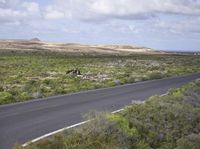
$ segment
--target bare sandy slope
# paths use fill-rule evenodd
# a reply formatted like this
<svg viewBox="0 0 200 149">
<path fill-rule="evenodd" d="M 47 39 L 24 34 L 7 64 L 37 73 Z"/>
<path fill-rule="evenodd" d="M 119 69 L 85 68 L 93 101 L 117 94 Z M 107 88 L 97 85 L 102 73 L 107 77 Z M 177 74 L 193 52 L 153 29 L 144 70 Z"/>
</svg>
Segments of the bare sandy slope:
<svg viewBox="0 0 200 149">
<path fill-rule="evenodd" d="M 0 50 L 29 51 L 42 51 L 61 52 L 67 52 L 76 54 L 80 53 L 91 54 L 123 54 L 140 53 L 155 54 L 159 54 L 162 52 L 148 48 L 139 46 L 121 45 L 87 45 L 75 43 L 61 43 L 45 42 L 34 39 L 32 40 L 0 40 Z"/>
</svg>

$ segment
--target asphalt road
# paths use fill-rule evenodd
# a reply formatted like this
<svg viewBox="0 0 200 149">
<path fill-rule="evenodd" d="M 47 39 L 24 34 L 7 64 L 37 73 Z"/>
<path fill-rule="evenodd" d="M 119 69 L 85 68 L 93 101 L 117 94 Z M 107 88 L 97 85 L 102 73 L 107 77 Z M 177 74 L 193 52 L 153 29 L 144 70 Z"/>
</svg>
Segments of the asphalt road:
<svg viewBox="0 0 200 149">
<path fill-rule="evenodd" d="M 83 92 L 79 93 L 60 96 L 51 97 L 49 98 L 36 100 L 28 102 L 13 104 L 0 106 L 0 149 L 11 149 L 16 142 L 21 144 L 38 137 L 51 132 L 70 125 L 81 122 L 83 120 L 82 115 L 92 110 L 103 111 L 112 111 L 117 110 L 130 103 L 134 100 L 144 100 L 149 97 L 156 94 L 162 94 L 167 92 L 171 88 L 181 87 L 180 86 L 195 79 L 200 78 L 200 74 L 193 74 L 191 75 L 183 76 L 179 77 L 169 78 L 158 80 L 148 81 L 132 84 L 124 85 L 116 87 Z"/>
</svg>

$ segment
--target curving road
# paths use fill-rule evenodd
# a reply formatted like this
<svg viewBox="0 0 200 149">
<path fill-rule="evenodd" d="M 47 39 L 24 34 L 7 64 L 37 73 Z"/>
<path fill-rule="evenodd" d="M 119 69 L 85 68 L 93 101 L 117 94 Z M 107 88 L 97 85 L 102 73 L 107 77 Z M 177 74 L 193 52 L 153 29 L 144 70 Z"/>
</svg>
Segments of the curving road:
<svg viewBox="0 0 200 149">
<path fill-rule="evenodd" d="M 173 88 L 179 87 L 182 85 L 198 78 L 200 78 L 200 73 L 185 76 L 162 79 L 158 80 L 148 81 L 120 86 L 111 88 L 101 89 L 60 96 L 51 97 L 44 99 L 35 100 L 27 102 L 7 105 L 0 106 L 0 149 L 11 149 L 16 142 L 21 144 L 38 137 L 61 128 L 81 122 L 83 114 L 87 113 L 91 110 L 104 111 L 102 110 L 111 111 L 117 110 L 128 104 L 130 104 L 132 100 L 144 100 L 149 97 L 156 94 L 161 94 L 166 93 L 168 89 Z"/>
</svg>

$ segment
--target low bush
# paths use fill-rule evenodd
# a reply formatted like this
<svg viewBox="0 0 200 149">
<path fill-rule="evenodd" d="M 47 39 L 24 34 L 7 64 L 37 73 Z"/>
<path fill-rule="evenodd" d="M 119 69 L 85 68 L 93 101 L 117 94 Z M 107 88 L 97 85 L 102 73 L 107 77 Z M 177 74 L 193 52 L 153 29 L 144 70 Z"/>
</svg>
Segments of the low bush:
<svg viewBox="0 0 200 149">
<path fill-rule="evenodd" d="M 166 77 L 198 72 L 200 71 L 199 62 L 200 64 L 200 57 L 188 55 L 187 56 L 167 55 L 146 55 L 138 54 L 127 56 L 77 56 L 70 56 L 63 53 L 22 53 L 24 52 L 16 53 L 8 53 L 0 51 L 0 57 L 1 61 L 0 66 L 0 92 L 7 91 L 12 94 L 14 100 L 9 100 L 5 102 L 0 102 L 0 104 L 24 101 L 25 100 L 36 99 L 32 95 L 37 92 L 39 92 L 43 95 L 38 97 L 45 97 L 53 95 L 63 94 L 82 91 L 82 90 L 86 90 L 113 86 L 153 79 L 158 79 Z M 66 71 L 70 70 L 78 67 L 82 75 L 78 76 L 71 75 L 67 75 Z M 24 92 L 28 94 L 27 96 Z"/>
<path fill-rule="evenodd" d="M 5 103 L 3 104 L 8 103 L 13 101 L 13 97 L 12 94 L 11 94 L 8 92 L 0 92 L 0 103 Z"/>
<path fill-rule="evenodd" d="M 200 132 L 199 134 L 195 134 L 193 133 L 187 136 L 184 136 L 184 137 L 177 140 L 177 147 L 174 149 L 199 149 L 200 147 Z"/>
</svg>

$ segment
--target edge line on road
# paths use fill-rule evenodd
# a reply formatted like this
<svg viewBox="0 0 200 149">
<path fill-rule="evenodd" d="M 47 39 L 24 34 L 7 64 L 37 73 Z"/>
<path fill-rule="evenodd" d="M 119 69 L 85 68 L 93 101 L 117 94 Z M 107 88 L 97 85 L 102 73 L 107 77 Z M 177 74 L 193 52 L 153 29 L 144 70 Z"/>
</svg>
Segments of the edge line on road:
<svg viewBox="0 0 200 149">
<path fill-rule="evenodd" d="M 22 147 L 25 147 L 32 143 L 34 143 L 40 140 L 48 137 L 61 132 L 68 129 L 80 126 L 81 125 L 85 124 L 91 121 L 92 120 L 87 120 L 79 123 L 77 123 L 73 125 L 62 128 L 57 130 L 50 133 L 48 133 L 44 135 L 34 139 L 23 144 Z"/>
<path fill-rule="evenodd" d="M 32 143 L 38 142 L 38 141 L 51 136 L 53 135 L 69 129 L 74 128 L 87 123 L 93 120 L 94 119 L 89 119 L 91 120 L 82 121 L 82 122 L 71 125 L 57 130 L 46 134 L 34 139 L 23 144 L 22 143 L 22 147 L 25 147 Z M 121 109 L 111 112 L 113 114 L 118 113 L 124 110 L 125 109 Z"/>
</svg>

